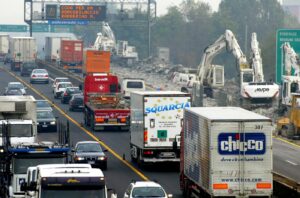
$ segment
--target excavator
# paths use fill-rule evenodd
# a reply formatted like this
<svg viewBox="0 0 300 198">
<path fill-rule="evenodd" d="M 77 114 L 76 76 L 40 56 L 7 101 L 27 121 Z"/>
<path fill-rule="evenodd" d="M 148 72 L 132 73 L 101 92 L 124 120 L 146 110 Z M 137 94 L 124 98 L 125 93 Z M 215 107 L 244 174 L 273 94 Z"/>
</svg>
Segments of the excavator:
<svg viewBox="0 0 300 198">
<path fill-rule="evenodd" d="M 253 82 L 244 83 L 241 90 L 242 100 L 243 103 L 242 106 L 250 106 L 252 109 L 258 107 L 272 107 L 270 106 L 277 107 L 278 105 L 279 91 L 279 87 L 276 83 L 272 82 L 266 82 L 264 78 L 263 67 L 261 55 L 261 50 L 259 47 L 259 43 L 257 39 L 257 34 L 253 31 L 251 38 L 251 49 L 250 66 L 253 70 Z"/>
<path fill-rule="evenodd" d="M 285 68 L 284 70 L 284 74 L 282 77 L 282 83 L 281 88 L 282 86 L 281 93 L 281 104 L 283 108 L 287 108 L 291 106 L 292 96 L 293 93 L 295 93 L 299 92 L 300 82 L 300 64 L 299 57 L 292 47 L 291 48 L 290 43 L 286 42 L 282 45 L 282 50 L 284 61 Z"/>
<path fill-rule="evenodd" d="M 278 97 L 278 92 L 279 88 L 276 84 L 264 82 L 264 78 L 263 73 L 260 55 L 260 51 L 257 40 L 255 45 L 252 47 L 256 46 L 256 50 L 253 50 L 252 62 L 251 66 L 248 62 L 246 57 L 243 53 L 232 31 L 226 30 L 224 34 L 219 37 L 216 41 L 205 49 L 197 71 L 196 79 L 193 83 L 192 90 L 192 96 L 193 106 L 203 106 L 203 93 L 212 95 L 213 89 L 224 87 L 224 66 L 217 65 L 213 65 L 212 62 L 215 56 L 219 54 L 224 49 L 226 49 L 233 54 L 237 62 L 237 69 L 239 73 L 240 99 L 242 107 L 250 109 L 258 107 L 258 101 L 264 105 L 274 101 L 274 98 Z M 188 87 L 182 87 L 182 90 L 188 90 Z M 256 39 L 256 33 L 254 38 Z"/>
<path fill-rule="evenodd" d="M 110 27 L 108 23 L 104 22 L 102 22 L 102 32 L 97 33 L 97 37 L 94 43 L 94 48 L 98 50 L 109 51 L 112 53 L 114 53 L 116 49 L 116 40 L 113 32 Z"/>
</svg>

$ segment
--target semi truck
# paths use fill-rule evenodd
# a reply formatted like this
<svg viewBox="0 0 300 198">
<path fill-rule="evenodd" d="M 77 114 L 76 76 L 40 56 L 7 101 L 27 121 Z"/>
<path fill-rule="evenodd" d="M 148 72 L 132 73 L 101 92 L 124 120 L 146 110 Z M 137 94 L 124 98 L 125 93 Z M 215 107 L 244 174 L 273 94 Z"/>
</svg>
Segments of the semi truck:
<svg viewBox="0 0 300 198">
<path fill-rule="evenodd" d="M 1 124 L 8 125 L 10 141 L 12 145 L 16 145 L 22 143 L 32 143 L 36 142 L 37 130 L 36 102 L 35 98 L 32 96 L 0 96 L 0 128 Z M 3 146 L 3 141 L 0 137 L 0 146 Z"/>
<path fill-rule="evenodd" d="M 67 37 L 46 37 L 45 40 L 45 49 L 44 47 L 45 55 L 45 60 L 51 62 L 56 62 L 60 60 L 61 41 L 62 40 L 68 40 L 71 38 Z"/>
<path fill-rule="evenodd" d="M 33 37 L 12 37 L 10 40 L 9 45 L 10 55 L 12 60 L 11 61 L 11 70 L 14 71 L 19 71 L 20 69 L 21 64 L 24 62 L 35 62 L 37 53 L 37 46 L 36 39 Z"/>
<path fill-rule="evenodd" d="M 47 164 L 48 165 L 40 165 L 33 167 L 29 167 L 27 173 L 28 182 L 23 183 L 22 189 L 26 191 L 26 198 L 50 198 L 54 197 L 59 198 L 71 197 L 100 198 L 108 198 L 108 190 L 106 186 L 106 181 L 103 173 L 100 169 L 96 168 L 92 168 L 90 164 L 55 164 L 51 165 Z M 112 193 L 111 198 L 117 198 L 116 194 Z"/>
<path fill-rule="evenodd" d="M 81 40 L 61 40 L 60 60 L 60 66 L 65 70 L 69 71 L 78 72 L 78 73 L 82 72 L 83 56 L 83 41 Z"/>
<path fill-rule="evenodd" d="M 110 71 L 110 51 L 103 51 L 92 49 L 85 49 L 84 51 L 83 60 L 84 58 L 83 69 L 83 74 L 94 73 L 109 73 Z"/>
<path fill-rule="evenodd" d="M 137 162 L 140 167 L 147 163 L 171 162 L 175 162 L 179 163 L 180 159 L 180 143 L 175 150 L 173 147 L 174 140 L 179 141 L 183 122 L 183 109 L 191 107 L 191 98 L 190 94 L 176 91 L 136 91 L 131 93 L 130 106 L 131 110 L 130 141 L 131 156 L 132 160 Z"/>
<path fill-rule="evenodd" d="M 129 104 L 123 98 L 120 92 L 120 88 L 117 76 L 109 73 L 90 73 L 85 76 L 84 85 L 84 122 L 86 126 L 90 126 L 94 130 L 104 130 L 105 127 L 118 127 L 122 130 L 128 130 L 130 123 L 130 115 Z"/>
<path fill-rule="evenodd" d="M 272 123 L 271 119 L 238 107 L 197 107 L 184 110 L 184 121 L 181 139 L 180 187 L 185 197 L 201 197 L 207 195 L 210 197 L 271 197 L 273 189 L 273 183 L 272 172 L 273 166 L 272 155 Z"/>
<path fill-rule="evenodd" d="M 9 35 L 7 34 L 0 34 L 0 61 L 4 61 L 5 56 L 8 54 L 9 48 Z"/>
</svg>

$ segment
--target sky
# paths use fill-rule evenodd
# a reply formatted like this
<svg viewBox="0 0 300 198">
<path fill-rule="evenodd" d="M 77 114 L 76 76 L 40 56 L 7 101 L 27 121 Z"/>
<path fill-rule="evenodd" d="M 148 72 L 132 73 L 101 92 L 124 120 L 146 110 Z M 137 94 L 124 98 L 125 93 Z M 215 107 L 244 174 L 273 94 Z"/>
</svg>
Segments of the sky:
<svg viewBox="0 0 300 198">
<path fill-rule="evenodd" d="M 0 24 L 25 24 L 24 21 L 24 1 L 22 0 L 1 0 L 0 13 Z M 183 0 L 156 0 L 157 4 L 157 15 L 159 16 L 163 15 L 167 13 L 167 8 L 171 6 L 175 6 L 179 5 L 182 1 Z M 221 0 L 197 0 L 204 2 L 209 3 L 212 7 L 214 11 L 216 11 Z"/>
</svg>

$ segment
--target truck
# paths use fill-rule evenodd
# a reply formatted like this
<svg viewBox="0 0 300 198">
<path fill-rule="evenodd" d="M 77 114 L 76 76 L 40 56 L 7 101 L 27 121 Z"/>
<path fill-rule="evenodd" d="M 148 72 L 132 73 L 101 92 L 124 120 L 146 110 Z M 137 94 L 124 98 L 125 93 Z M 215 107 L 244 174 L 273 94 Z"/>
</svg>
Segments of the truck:
<svg viewBox="0 0 300 198">
<path fill-rule="evenodd" d="M 85 49 L 84 52 L 83 61 L 84 59 L 83 68 L 83 74 L 92 73 L 109 73 L 110 71 L 110 51 L 103 51 L 92 49 Z"/>
<path fill-rule="evenodd" d="M 130 66 L 137 61 L 138 61 L 138 54 L 135 47 L 128 44 L 128 41 L 124 40 L 118 40 L 116 46 L 116 57 L 115 57 L 118 63 L 123 64 L 126 66 Z"/>
<path fill-rule="evenodd" d="M 19 71 L 20 69 L 21 64 L 26 61 L 27 62 L 35 62 L 37 54 L 37 46 L 36 39 L 33 37 L 12 37 L 10 40 L 9 45 L 10 55 L 12 60 L 11 61 L 11 70 L 14 71 Z"/>
<path fill-rule="evenodd" d="M 130 118 L 130 114 L 129 103 L 124 100 L 120 91 L 120 87 L 119 82 L 117 76 L 109 73 L 90 73 L 85 76 L 84 83 L 84 122 L 86 126 L 90 126 L 92 130 L 103 130 L 107 127 L 118 127 L 122 130 L 129 130 Z"/>
<path fill-rule="evenodd" d="M 69 71 L 78 72 L 78 73 L 82 72 L 83 56 L 83 41 L 81 40 L 61 40 L 60 59 L 60 67 L 61 67 L 65 70 Z"/>
<path fill-rule="evenodd" d="M 130 105 L 131 113 L 130 138 L 131 159 L 140 166 L 142 166 L 147 163 L 151 163 L 170 162 L 179 163 L 180 159 L 180 145 L 178 145 L 176 149 L 173 149 L 173 144 L 174 140 L 179 141 L 183 122 L 183 109 L 191 107 L 191 98 L 190 94 L 177 91 L 136 91 L 131 93 Z"/>
<path fill-rule="evenodd" d="M 45 49 L 44 47 L 45 55 L 45 60 L 51 62 L 56 62 L 60 60 L 60 54 L 61 44 L 61 40 L 68 40 L 71 38 L 67 37 L 46 37 L 45 40 Z"/>
<path fill-rule="evenodd" d="M 47 198 L 54 197 L 58 198 L 71 197 L 102 198 L 108 198 L 108 190 L 106 186 L 106 180 L 103 173 L 100 169 L 96 168 L 92 168 L 90 164 L 47 164 L 43 165 L 39 165 L 34 167 L 29 167 L 27 173 L 28 182 L 23 182 L 22 189 L 26 191 L 26 198 Z M 112 193 L 111 198 L 116 198 L 116 194 Z"/>
<path fill-rule="evenodd" d="M 273 190 L 273 181 L 272 172 L 273 168 L 272 151 L 272 132 L 273 128 L 271 119 L 239 107 L 195 107 L 186 109 L 185 108 L 184 115 L 183 131 L 181 136 L 180 187 L 185 197 L 198 197 L 206 195 L 209 197 L 271 197 Z"/>
<path fill-rule="evenodd" d="M 7 34 L 0 34 L 0 61 L 4 61 L 5 56 L 8 54 L 9 48 L 9 35 Z"/>
<path fill-rule="evenodd" d="M 16 145 L 22 143 L 32 143 L 36 142 L 37 130 L 36 102 L 35 97 L 27 95 L 25 96 L 0 96 L 0 124 L 8 125 L 10 141 L 12 145 Z M 3 142 L 0 137 L 0 146 L 3 146 Z"/>
</svg>

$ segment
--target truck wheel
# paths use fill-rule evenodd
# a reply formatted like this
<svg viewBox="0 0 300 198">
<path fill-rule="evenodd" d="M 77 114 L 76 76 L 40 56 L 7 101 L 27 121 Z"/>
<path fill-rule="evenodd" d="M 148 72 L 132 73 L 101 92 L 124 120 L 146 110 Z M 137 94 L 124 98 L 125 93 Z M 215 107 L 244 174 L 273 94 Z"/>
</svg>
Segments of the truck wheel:
<svg viewBox="0 0 300 198">
<path fill-rule="evenodd" d="M 89 120 L 86 112 L 84 112 L 84 122 L 87 127 L 90 126 Z"/>
</svg>

